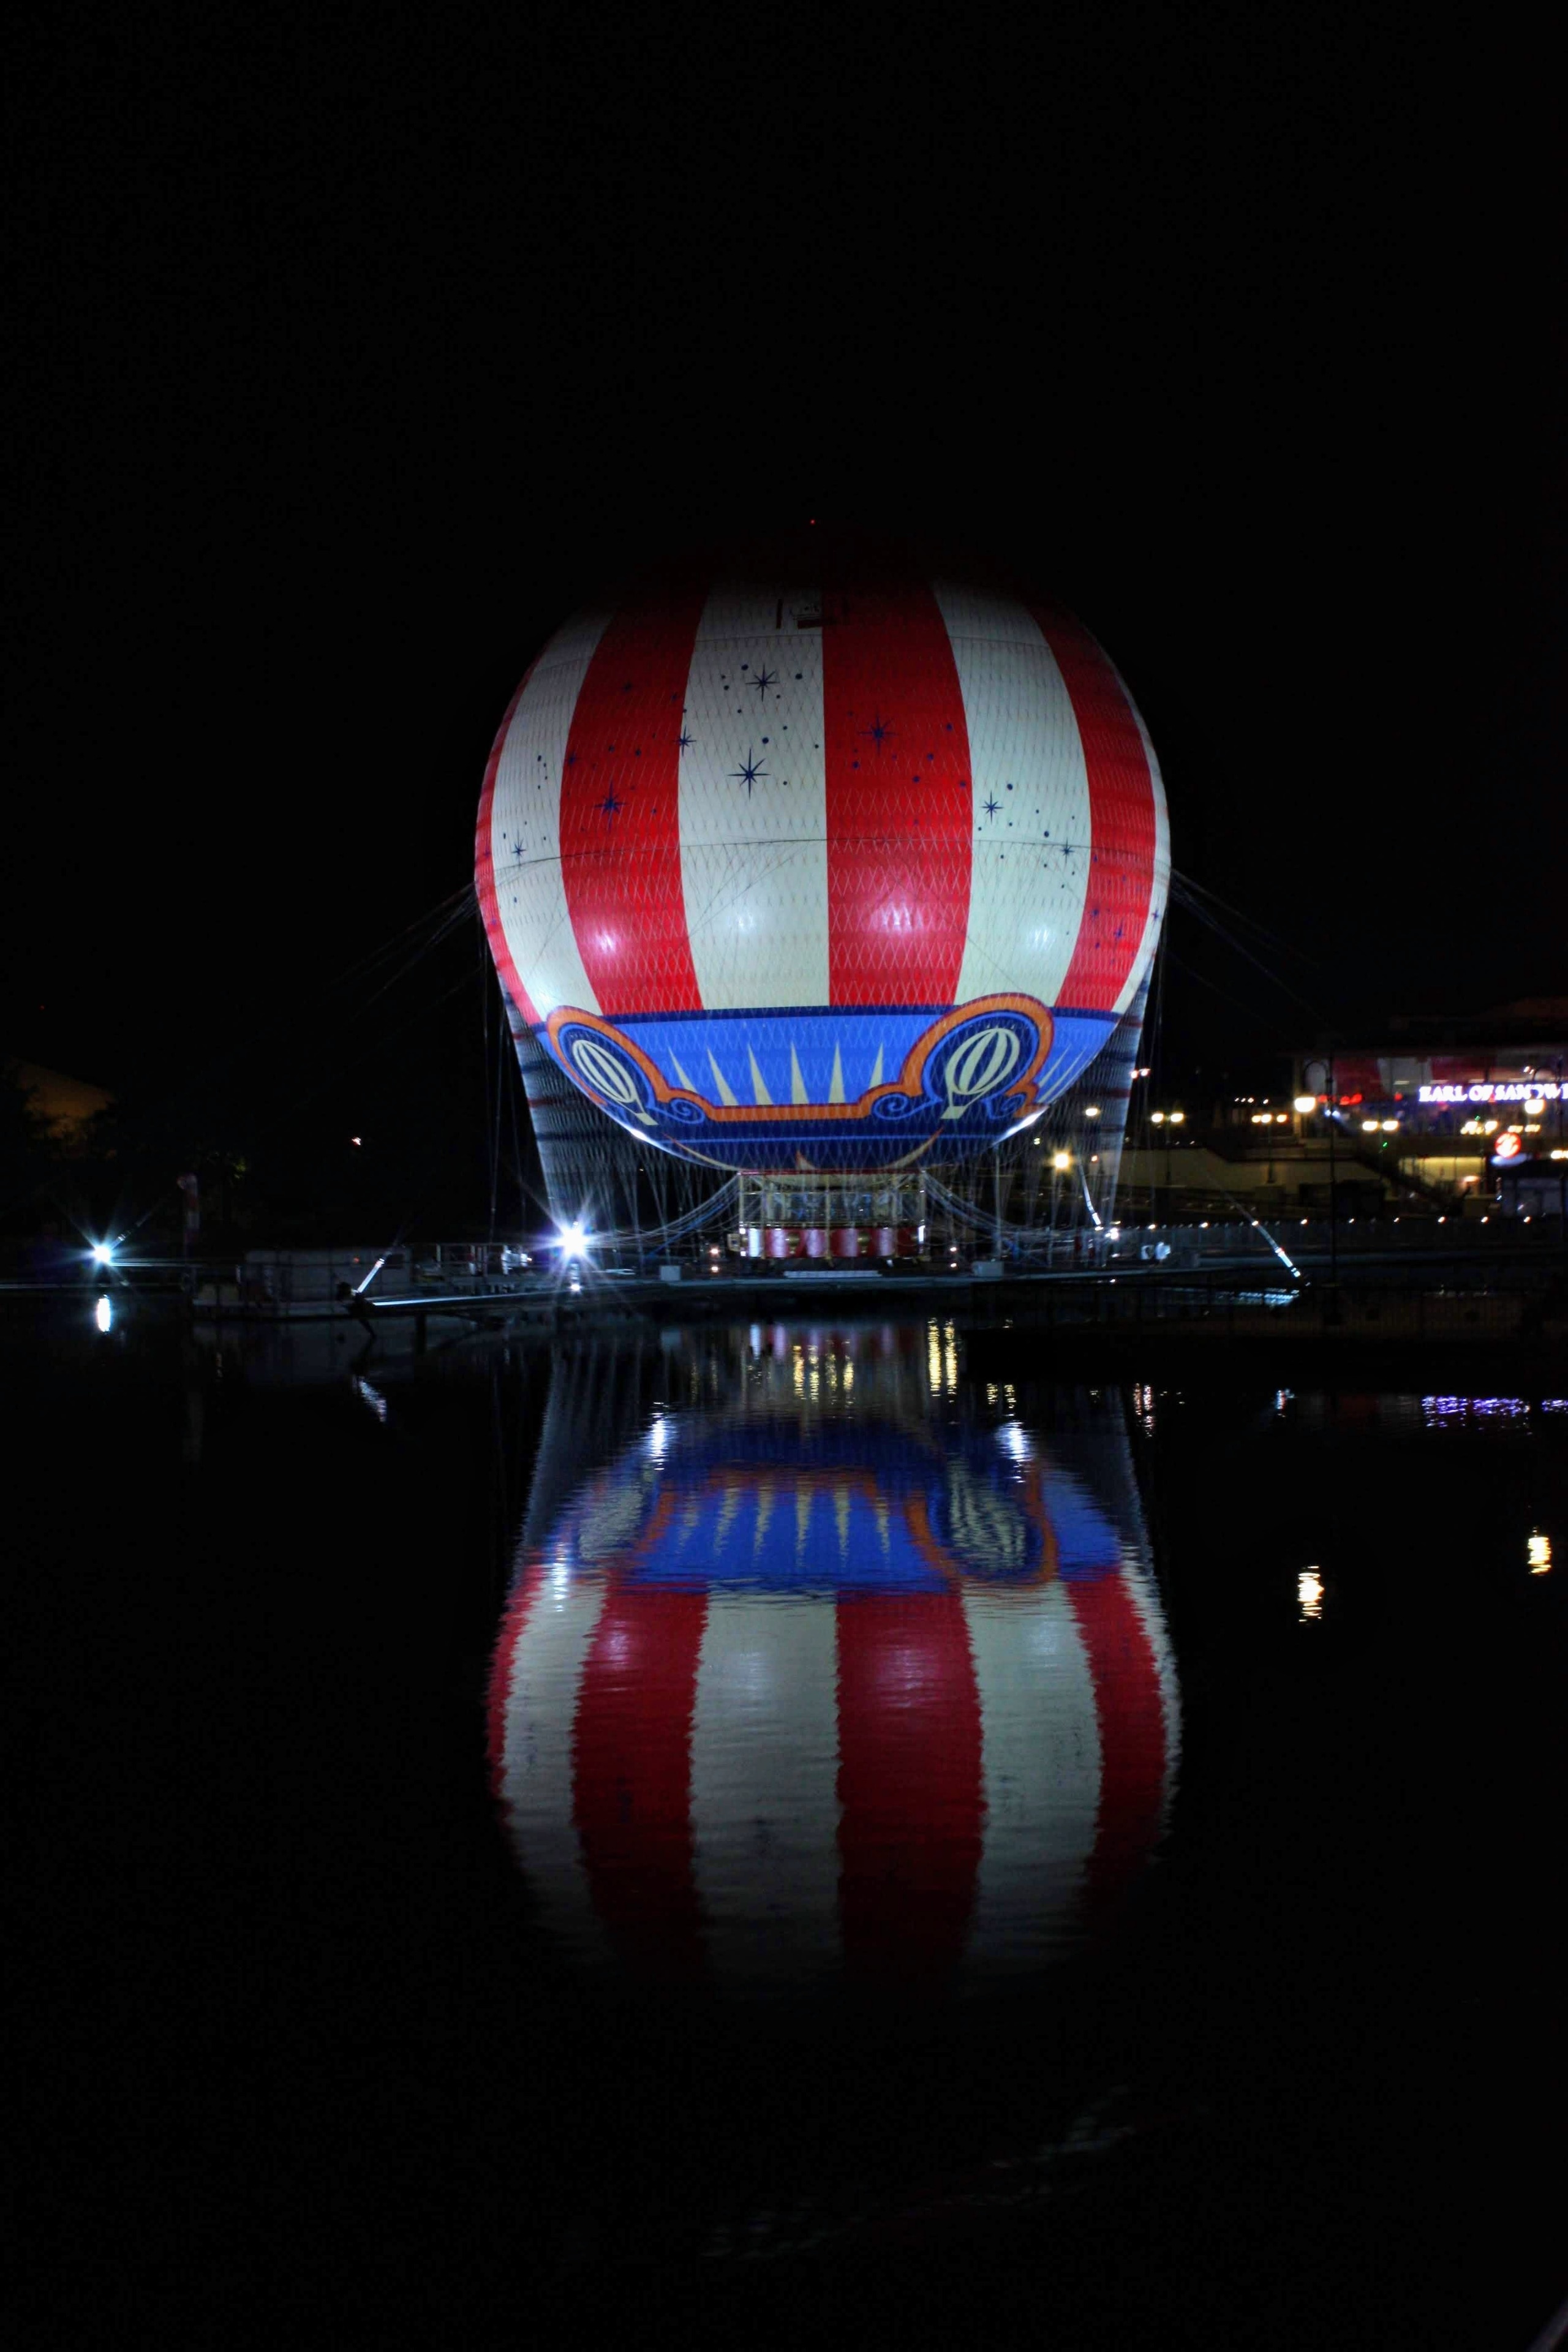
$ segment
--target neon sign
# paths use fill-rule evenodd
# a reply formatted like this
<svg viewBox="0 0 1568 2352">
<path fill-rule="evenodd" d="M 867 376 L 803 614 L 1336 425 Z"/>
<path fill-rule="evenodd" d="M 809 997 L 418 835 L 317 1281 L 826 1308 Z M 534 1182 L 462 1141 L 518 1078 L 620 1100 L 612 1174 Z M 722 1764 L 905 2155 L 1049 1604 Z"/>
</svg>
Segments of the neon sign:
<svg viewBox="0 0 1568 2352">
<path fill-rule="evenodd" d="M 1461 1104 L 1468 1102 L 1521 1102 L 1538 1099 L 1556 1101 L 1564 1096 L 1565 1089 L 1556 1081 L 1534 1081 L 1424 1084 L 1418 1088 L 1418 1100 L 1424 1104 Z"/>
</svg>

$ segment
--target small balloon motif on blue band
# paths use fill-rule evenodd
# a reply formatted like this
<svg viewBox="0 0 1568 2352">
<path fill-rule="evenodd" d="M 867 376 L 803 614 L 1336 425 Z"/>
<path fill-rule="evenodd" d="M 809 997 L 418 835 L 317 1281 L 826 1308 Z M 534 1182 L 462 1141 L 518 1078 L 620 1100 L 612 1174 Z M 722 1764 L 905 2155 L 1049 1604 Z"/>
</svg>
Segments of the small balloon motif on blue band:
<svg viewBox="0 0 1568 2352">
<path fill-rule="evenodd" d="M 1019 1011 L 989 1009 L 948 1033 L 927 1060 L 924 1075 L 925 1091 L 941 1103 L 940 1118 L 943 1124 L 965 1121 L 974 1113 L 994 1121 L 1016 1117 L 1020 1108 L 1016 1091 L 1036 1057 L 1040 1035 L 1038 1025 Z"/>
<path fill-rule="evenodd" d="M 604 1032 L 585 1026 L 565 1026 L 557 1041 L 561 1057 L 577 1081 L 600 1097 L 610 1113 L 624 1122 L 651 1129 L 658 1124 L 658 1107 L 649 1078 L 627 1052 Z"/>
</svg>

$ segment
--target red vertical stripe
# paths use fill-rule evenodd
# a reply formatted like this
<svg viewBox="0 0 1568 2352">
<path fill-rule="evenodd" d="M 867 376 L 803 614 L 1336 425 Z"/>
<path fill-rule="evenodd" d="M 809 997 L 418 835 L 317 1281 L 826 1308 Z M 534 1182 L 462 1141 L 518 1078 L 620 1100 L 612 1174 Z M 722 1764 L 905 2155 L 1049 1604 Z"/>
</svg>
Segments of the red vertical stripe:
<svg viewBox="0 0 1568 2352">
<path fill-rule="evenodd" d="M 623 1957 L 638 1967 L 665 1975 L 688 1976 L 700 1965 L 701 1942 L 689 1815 L 690 1744 L 698 1665 L 707 1607 L 706 1593 L 624 1588 L 610 1592 L 584 1669 L 574 1728 L 574 1812 L 595 1906 Z"/>
<path fill-rule="evenodd" d="M 1133 966 L 1144 933 L 1152 891 L 1156 824 L 1153 779 L 1137 719 L 1108 659 L 1086 629 L 1058 608 L 1029 607 L 1060 669 L 1070 698 L 1086 761 L 1090 807 L 1090 862 L 1085 909 L 1072 958 L 1059 991 L 1059 1003 L 1074 1009 L 1112 1011 Z"/>
<path fill-rule="evenodd" d="M 485 773 L 476 830 L 476 887 L 484 926 L 497 970 L 519 1010 L 531 1024 L 538 1024 L 539 1015 L 521 981 L 501 924 L 494 875 L 492 832 L 492 814 L 496 779 L 508 732 L 535 667 L 531 664 L 510 703 L 491 749 Z"/>
<path fill-rule="evenodd" d="M 841 1920 L 847 1967 L 851 1973 L 891 1983 L 925 1981 L 950 1972 L 963 1956 L 982 1849 L 984 1809 L 980 1701 L 961 1599 L 945 1594 L 843 1599 L 837 1608 Z"/>
<path fill-rule="evenodd" d="M 1156 1839 L 1163 1800 L 1166 1766 L 1165 1731 L 1159 1675 L 1152 1647 L 1122 1572 L 1068 1583 L 1067 1588 L 1090 1665 L 1101 1749 L 1100 1790 L 1095 1844 L 1089 1866 L 1089 1902 L 1110 1895 L 1135 1873 Z"/>
<path fill-rule="evenodd" d="M 572 718 L 562 788 L 560 834 L 565 898 L 583 963 L 605 1014 L 700 1010 L 701 1003 L 688 937 L 679 846 L 679 760 L 687 685 L 705 592 L 687 586 L 628 602 L 613 617 L 595 651 Z"/>
<path fill-rule="evenodd" d="M 955 1000 L 969 916 L 973 822 L 968 738 L 957 669 L 937 601 L 927 584 L 885 562 L 826 552 L 823 665 L 829 923 L 829 994 L 833 1004 L 946 1005 Z"/>
<path fill-rule="evenodd" d="M 544 1580 L 544 1563 L 535 1560 L 518 1580 L 509 1598 L 492 1664 L 487 1710 L 488 1754 L 491 1790 L 499 1796 L 504 1777 L 507 1717 L 517 1648 Z"/>
</svg>

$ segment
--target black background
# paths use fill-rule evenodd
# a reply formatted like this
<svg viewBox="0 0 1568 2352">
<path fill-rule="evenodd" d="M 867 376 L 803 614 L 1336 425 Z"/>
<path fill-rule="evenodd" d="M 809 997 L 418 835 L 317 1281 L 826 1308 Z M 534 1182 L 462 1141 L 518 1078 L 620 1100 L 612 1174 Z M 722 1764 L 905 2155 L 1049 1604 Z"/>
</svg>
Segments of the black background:
<svg viewBox="0 0 1568 2352">
<path fill-rule="evenodd" d="M 1163 1049 L 1169 1066 L 1235 1065 L 1327 1029 L 1363 1035 L 1396 1006 L 1465 1012 L 1562 989 L 1563 194 L 1544 52 L 1516 28 L 1449 35 L 1419 11 L 1051 11 L 981 25 L 886 10 L 717 18 L 586 6 L 470 26 L 446 17 L 48 14 L 13 42 L 9 816 L 2 1048 L 153 1099 L 221 1070 L 307 1153 L 366 1120 L 400 1139 L 481 1133 L 483 977 L 474 925 L 405 972 L 378 1011 L 326 985 L 464 887 L 484 754 L 514 682 L 544 635 L 605 575 L 688 538 L 823 512 L 975 540 L 1079 609 L 1128 676 L 1163 753 L 1179 870 L 1249 917 L 1270 982 L 1185 912 L 1173 919 Z"/>
</svg>

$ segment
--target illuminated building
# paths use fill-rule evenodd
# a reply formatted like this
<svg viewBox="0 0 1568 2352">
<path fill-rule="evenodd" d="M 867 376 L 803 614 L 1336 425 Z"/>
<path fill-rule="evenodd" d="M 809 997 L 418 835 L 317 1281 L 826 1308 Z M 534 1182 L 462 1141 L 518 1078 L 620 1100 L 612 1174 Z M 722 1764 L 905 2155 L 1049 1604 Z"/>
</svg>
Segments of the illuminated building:
<svg viewBox="0 0 1568 2352">
<path fill-rule="evenodd" d="M 1390 1024 L 1395 1041 L 1384 1046 L 1302 1054 L 1296 1062 L 1299 1088 L 1316 1098 L 1317 1115 L 1302 1123 L 1307 1133 L 1336 1111 L 1342 1134 L 1352 1136 L 1363 1160 L 1392 1162 L 1395 1184 L 1416 1188 L 1434 1205 L 1473 1204 L 1477 1212 L 1561 1214 L 1568 1160 L 1568 1000 L 1526 1000 L 1483 1016 L 1429 1021 L 1408 1018 Z"/>
</svg>

